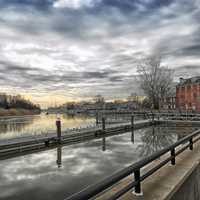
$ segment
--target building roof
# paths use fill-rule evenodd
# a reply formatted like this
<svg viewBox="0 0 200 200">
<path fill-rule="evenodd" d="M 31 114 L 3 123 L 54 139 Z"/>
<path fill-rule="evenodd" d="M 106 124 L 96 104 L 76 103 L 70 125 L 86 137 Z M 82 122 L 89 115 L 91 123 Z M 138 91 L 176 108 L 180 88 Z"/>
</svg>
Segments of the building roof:
<svg viewBox="0 0 200 200">
<path fill-rule="evenodd" d="M 181 78 L 180 79 L 180 83 L 179 81 L 178 86 L 180 86 L 188 84 L 200 83 L 200 76 L 195 76 L 197 77 L 192 77 L 187 79 Z"/>
</svg>

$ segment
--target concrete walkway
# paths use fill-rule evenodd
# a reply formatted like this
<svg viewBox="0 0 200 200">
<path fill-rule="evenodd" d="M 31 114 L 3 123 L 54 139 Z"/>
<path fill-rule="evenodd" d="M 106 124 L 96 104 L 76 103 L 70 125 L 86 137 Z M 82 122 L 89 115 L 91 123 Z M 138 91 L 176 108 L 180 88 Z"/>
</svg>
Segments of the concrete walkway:
<svg viewBox="0 0 200 200">
<path fill-rule="evenodd" d="M 119 200 L 178 200 L 193 200 L 191 199 L 199 200 L 200 196 L 199 192 L 200 188 L 192 186 L 197 183 L 190 184 L 189 193 L 187 191 L 181 190 L 181 188 L 195 170 L 200 168 L 200 142 L 197 142 L 194 146 L 194 151 L 187 150 L 183 152 L 183 153 L 176 157 L 176 164 L 177 165 L 173 166 L 169 163 L 162 168 L 151 176 L 144 180 L 141 184 L 142 189 L 143 193 L 143 196 L 137 197 L 131 191 L 122 196 Z M 97 200 L 105 200 L 117 191 L 122 188 L 127 184 L 130 183 L 134 176 L 130 176 L 124 180 L 120 182 L 114 187 L 106 192 L 97 198 Z M 153 163 L 147 167 L 150 168 L 160 161 L 158 160 L 153 162 Z M 196 195 L 196 197 L 194 198 L 191 197 Z M 142 172 L 146 171 L 144 169 Z M 173 197 L 176 196 L 176 198 Z"/>
</svg>

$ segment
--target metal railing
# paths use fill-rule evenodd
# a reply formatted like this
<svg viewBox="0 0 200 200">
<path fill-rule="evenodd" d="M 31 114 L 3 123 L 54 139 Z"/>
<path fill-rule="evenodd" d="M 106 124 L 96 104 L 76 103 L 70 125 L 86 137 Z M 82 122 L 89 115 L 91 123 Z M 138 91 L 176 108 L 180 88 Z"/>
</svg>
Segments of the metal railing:
<svg viewBox="0 0 200 200">
<path fill-rule="evenodd" d="M 114 200 L 120 197 L 130 190 L 134 188 L 137 195 L 141 194 L 141 182 L 153 174 L 169 162 L 173 165 L 177 164 L 176 163 L 176 157 L 188 148 L 193 151 L 193 144 L 199 140 L 200 140 L 200 129 L 196 131 L 195 131 L 189 135 L 183 138 L 171 145 L 149 156 L 144 159 L 137 162 L 127 167 L 122 170 L 117 172 L 101 181 L 96 184 L 92 185 L 73 195 L 65 199 L 66 200 L 84 200 L 89 199 L 98 195 L 118 182 L 123 179 L 132 174 L 134 174 L 134 180 L 119 191 L 115 193 L 110 197 L 106 200 Z M 164 155 L 168 154 L 166 153 L 170 153 L 169 156 L 160 162 L 155 166 L 147 171 L 142 175 L 140 173 L 141 169 L 152 162 Z M 177 147 L 181 147 L 177 149 L 176 150 Z"/>
</svg>

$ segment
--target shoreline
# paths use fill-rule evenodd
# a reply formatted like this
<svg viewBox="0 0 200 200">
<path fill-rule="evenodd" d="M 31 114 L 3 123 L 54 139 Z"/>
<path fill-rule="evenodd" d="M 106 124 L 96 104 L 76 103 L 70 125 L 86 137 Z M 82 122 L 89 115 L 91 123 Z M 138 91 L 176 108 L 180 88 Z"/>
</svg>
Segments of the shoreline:
<svg viewBox="0 0 200 200">
<path fill-rule="evenodd" d="M 34 110 L 20 109 L 6 109 L 0 108 L 0 118 L 9 117 L 15 117 L 33 115 L 37 115 L 41 113 L 42 112 L 38 110 Z"/>
</svg>

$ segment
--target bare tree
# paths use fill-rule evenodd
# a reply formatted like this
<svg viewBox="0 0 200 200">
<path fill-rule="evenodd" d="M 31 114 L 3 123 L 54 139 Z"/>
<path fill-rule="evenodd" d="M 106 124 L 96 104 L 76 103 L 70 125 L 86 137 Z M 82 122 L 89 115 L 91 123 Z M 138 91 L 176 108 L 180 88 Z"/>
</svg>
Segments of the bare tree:
<svg viewBox="0 0 200 200">
<path fill-rule="evenodd" d="M 139 80 L 141 89 L 142 89 L 147 97 L 148 97 L 152 104 L 154 109 L 159 109 L 159 104 L 160 100 L 170 95 L 172 87 L 173 79 L 173 70 L 169 69 L 168 67 L 162 66 L 161 65 L 161 58 L 159 57 L 150 57 L 152 58 L 145 59 L 142 63 L 138 65 L 137 70 L 139 74 Z"/>
<path fill-rule="evenodd" d="M 104 103 L 105 101 L 104 97 L 101 95 L 99 94 L 94 97 L 94 102 L 97 103 Z"/>
</svg>

